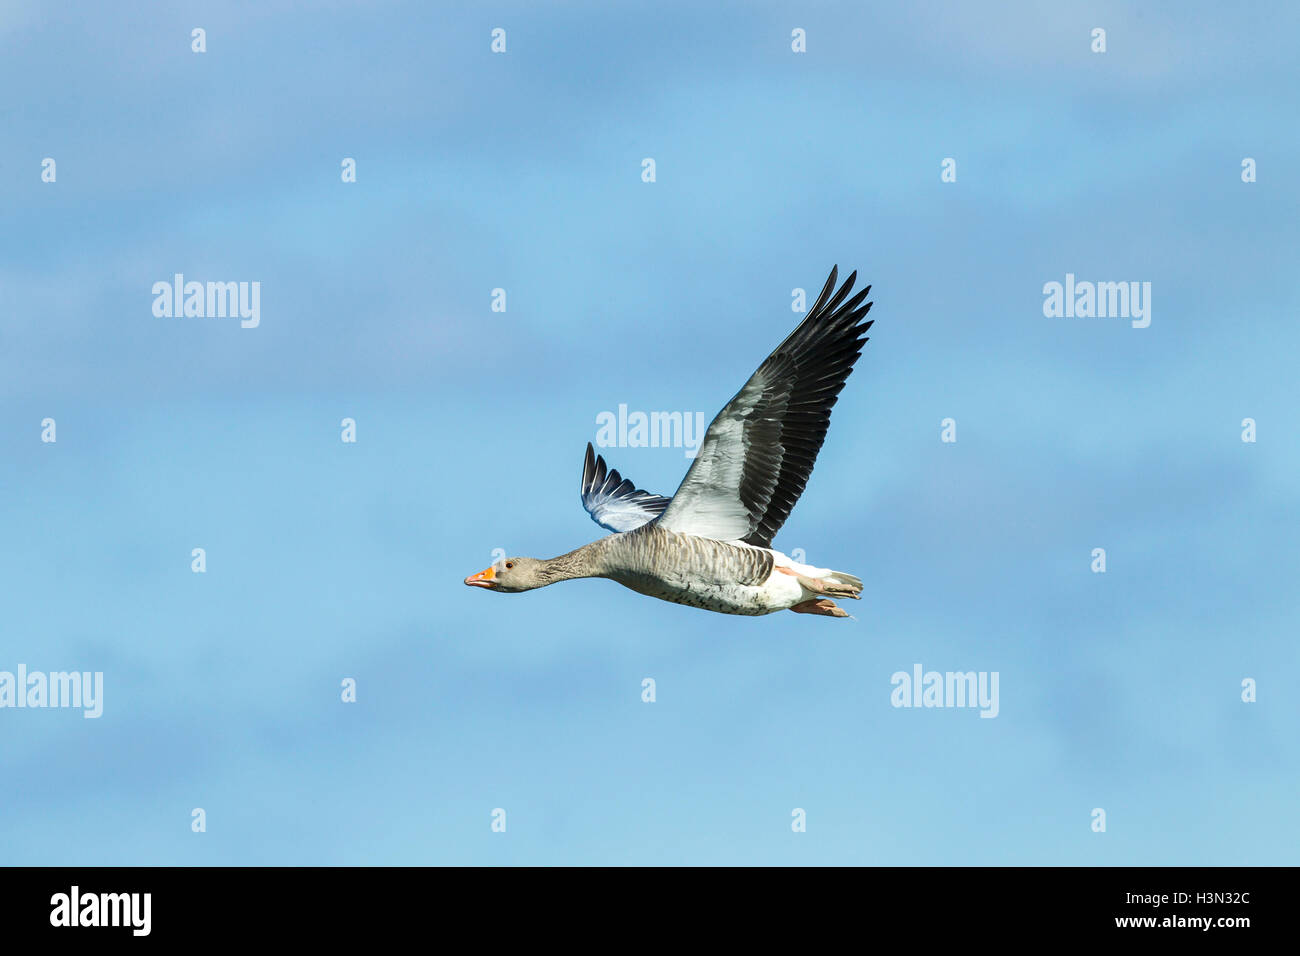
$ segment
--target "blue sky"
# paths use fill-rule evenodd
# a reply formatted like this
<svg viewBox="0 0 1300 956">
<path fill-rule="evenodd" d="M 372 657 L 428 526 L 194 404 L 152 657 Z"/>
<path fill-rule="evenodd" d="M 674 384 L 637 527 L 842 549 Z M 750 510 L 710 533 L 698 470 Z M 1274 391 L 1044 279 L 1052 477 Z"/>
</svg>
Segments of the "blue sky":
<svg viewBox="0 0 1300 956">
<path fill-rule="evenodd" d="M 1297 381 L 1297 10 L 1263 3 L 1246 15 L 1211 4 L 684 4 L 416 4 L 98 5 L 0 1 L 0 490 L 5 594 L 0 669 L 103 671 L 104 714 L 0 708 L 0 862 L 72 864 L 807 863 L 954 864 L 1295 864 L 1300 714 Z M 602 410 L 717 411 L 793 324 L 791 289 L 818 290 L 833 263 L 874 285 L 873 336 L 837 407 L 816 473 L 775 545 L 866 581 L 855 622 L 791 615 L 736 619 L 653 601 L 601 580 L 500 597 L 461 585 L 494 551 L 550 557 L 598 536 L 575 493 L 583 449 Z M 1000 713 L 892 708 L 890 677 L 914 666 L 1000 673 Z M 154 317 L 150 287 L 178 272 L 197 280 L 261 282 L 261 323 Z M 1044 318 L 1042 287 L 1065 277 L 1152 283 L 1152 322 Z M 606 457 L 645 488 L 671 495 L 687 464 L 680 449 L 610 448 Z M 492 28 L 507 30 L 507 53 L 489 52 Z M 340 182 L 342 158 L 357 159 L 357 183 Z M 206 548 L 208 572 L 190 572 L 192 548 Z M 339 701 L 342 678 L 357 680 L 357 703 Z M 358 442 L 340 442 L 342 418 L 357 420 Z M 190 52 L 192 28 L 207 30 L 207 53 Z M 1090 52 L 1092 28 L 1107 29 L 1107 52 Z M 1093 548 L 1107 549 L 1107 573 L 1090 572 Z M 1241 182 L 1242 158 L 1257 160 L 1258 182 Z M 790 52 L 793 28 L 807 30 L 807 53 Z M 944 158 L 957 160 L 957 183 L 939 181 Z M 507 312 L 490 311 L 492 289 L 507 289 Z M 807 833 L 791 832 L 791 809 L 807 811 Z"/>
</svg>

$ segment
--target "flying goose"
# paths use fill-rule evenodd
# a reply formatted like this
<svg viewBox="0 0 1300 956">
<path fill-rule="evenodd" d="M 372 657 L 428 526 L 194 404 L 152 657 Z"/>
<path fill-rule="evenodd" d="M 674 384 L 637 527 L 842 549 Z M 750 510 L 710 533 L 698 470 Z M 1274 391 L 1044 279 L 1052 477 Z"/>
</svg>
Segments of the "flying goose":
<svg viewBox="0 0 1300 956">
<path fill-rule="evenodd" d="M 582 504 L 597 524 L 614 533 L 550 560 L 511 556 L 464 580 L 467 585 L 512 594 L 575 578 L 605 577 L 640 593 L 671 602 L 729 614 L 760 615 L 782 610 L 837 617 L 849 616 L 829 598 L 859 598 L 863 582 L 853 575 L 798 563 L 770 546 L 803 491 L 827 432 L 831 411 L 867 339 L 870 285 L 850 297 L 856 272 L 835 292 L 836 266 L 809 313 L 791 334 L 770 355 L 710 424 L 696 457 L 673 498 L 644 491 L 608 467 L 588 442 L 580 487 Z"/>
</svg>

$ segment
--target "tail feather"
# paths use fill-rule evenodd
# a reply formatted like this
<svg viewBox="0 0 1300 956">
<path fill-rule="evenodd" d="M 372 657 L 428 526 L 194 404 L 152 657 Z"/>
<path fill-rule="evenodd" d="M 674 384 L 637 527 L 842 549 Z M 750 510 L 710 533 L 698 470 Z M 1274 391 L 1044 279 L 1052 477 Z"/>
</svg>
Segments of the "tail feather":
<svg viewBox="0 0 1300 956">
<path fill-rule="evenodd" d="M 815 594 L 841 598 L 860 599 L 860 595 L 863 585 L 861 580 L 855 576 L 842 572 L 832 571 L 815 578 L 800 575 L 799 579 L 802 585 L 809 591 Z"/>
<path fill-rule="evenodd" d="M 860 578 L 845 572 L 834 571 L 829 578 L 822 578 L 829 583 L 835 583 L 840 584 L 854 592 L 852 596 L 856 597 L 860 593 L 863 587 L 863 583 Z"/>
</svg>

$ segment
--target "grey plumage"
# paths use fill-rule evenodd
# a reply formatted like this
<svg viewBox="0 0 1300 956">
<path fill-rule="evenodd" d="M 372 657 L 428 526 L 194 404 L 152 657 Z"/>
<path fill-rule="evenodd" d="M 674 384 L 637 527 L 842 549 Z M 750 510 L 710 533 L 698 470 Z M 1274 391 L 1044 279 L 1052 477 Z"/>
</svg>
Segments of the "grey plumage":
<svg viewBox="0 0 1300 956">
<path fill-rule="evenodd" d="M 732 614 L 760 615 L 782 610 L 836 617 L 849 616 L 827 597 L 859 598 L 863 583 L 855 576 L 797 562 L 769 547 L 804 490 L 829 425 L 831 412 L 866 340 L 869 286 L 851 296 L 856 272 L 837 290 L 835 267 L 808 315 L 762 364 L 710 425 L 694 461 L 672 499 L 645 491 L 613 469 L 587 445 L 580 487 L 582 503 L 596 523 L 616 533 L 552 559 L 508 558 L 465 580 L 465 584 L 513 594 L 575 578 L 604 577 L 661 600 Z"/>
</svg>

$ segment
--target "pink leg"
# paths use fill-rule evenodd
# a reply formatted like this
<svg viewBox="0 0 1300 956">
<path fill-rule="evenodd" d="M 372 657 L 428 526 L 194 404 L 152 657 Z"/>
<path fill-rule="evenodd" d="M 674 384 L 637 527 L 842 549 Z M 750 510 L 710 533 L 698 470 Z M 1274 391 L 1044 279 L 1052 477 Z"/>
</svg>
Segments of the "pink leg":
<svg viewBox="0 0 1300 956">
<path fill-rule="evenodd" d="M 848 613 L 829 600 L 823 599 L 813 599 L 791 606 L 790 610 L 796 613 L 802 613 L 838 617 L 849 617 Z"/>
</svg>

